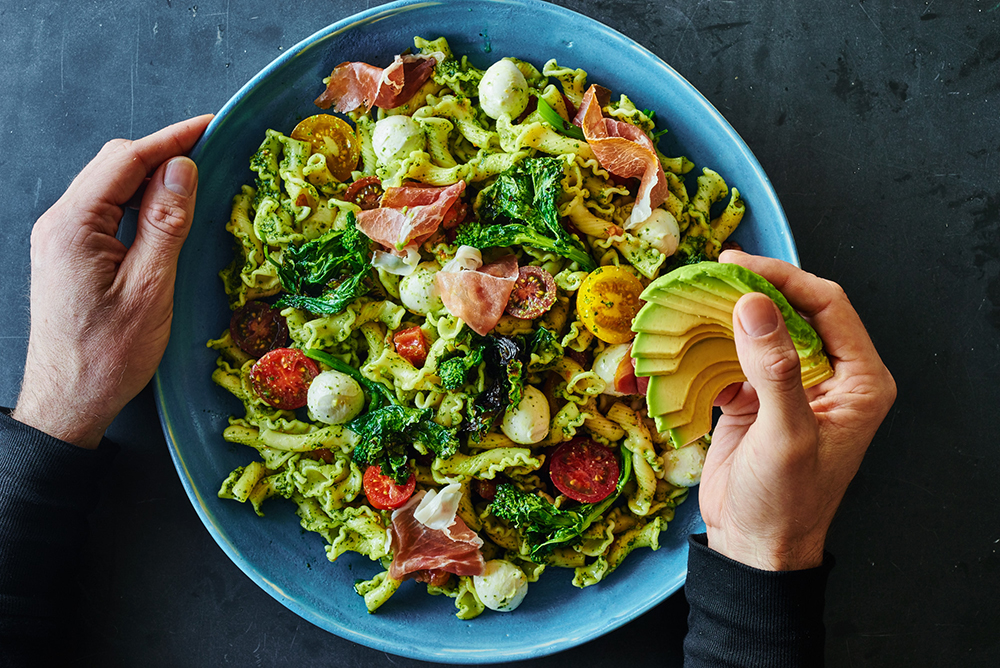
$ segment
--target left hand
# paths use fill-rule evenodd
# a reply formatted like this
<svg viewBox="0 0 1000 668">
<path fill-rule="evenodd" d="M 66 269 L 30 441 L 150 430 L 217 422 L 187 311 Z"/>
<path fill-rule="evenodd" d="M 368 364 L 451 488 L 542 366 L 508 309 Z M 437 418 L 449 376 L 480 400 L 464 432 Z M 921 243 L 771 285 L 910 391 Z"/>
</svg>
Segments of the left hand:
<svg viewBox="0 0 1000 668">
<path fill-rule="evenodd" d="M 194 211 L 198 174 L 194 162 L 185 156 L 209 124 L 210 114 L 180 122 L 139 140 L 112 139 L 82 171 L 63 195 L 35 224 L 31 238 L 31 326 L 23 382 L 13 417 L 60 439 L 87 448 L 96 448 L 114 417 L 150 380 L 166 348 L 172 316 L 173 289 L 178 256 L 189 229 Z M 141 200 L 134 243 L 129 249 L 115 237 L 126 204 L 137 194 L 147 176 L 149 181 Z"/>
</svg>

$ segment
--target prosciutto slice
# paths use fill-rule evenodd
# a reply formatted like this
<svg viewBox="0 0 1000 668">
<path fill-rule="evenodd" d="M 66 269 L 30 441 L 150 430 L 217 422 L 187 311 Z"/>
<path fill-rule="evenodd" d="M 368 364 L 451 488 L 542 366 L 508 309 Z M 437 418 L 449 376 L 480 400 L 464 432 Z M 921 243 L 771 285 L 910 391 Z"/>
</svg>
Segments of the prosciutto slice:
<svg viewBox="0 0 1000 668">
<path fill-rule="evenodd" d="M 458 201 L 465 188 L 465 181 L 460 181 L 447 187 L 422 186 L 405 186 L 387 189 L 378 208 L 362 211 L 356 215 L 357 226 L 366 236 L 392 250 L 400 250 L 412 243 L 421 244 L 438 229 L 448 212 Z"/>
<path fill-rule="evenodd" d="M 480 550 L 483 540 L 457 516 L 447 529 L 431 529 L 415 519 L 414 512 L 426 492 L 421 491 L 416 494 L 403 506 L 393 512 L 390 534 L 393 559 L 389 569 L 389 576 L 399 581 L 414 576 L 423 571 L 444 571 L 458 575 L 481 575 L 484 569 L 485 562 Z"/>
<path fill-rule="evenodd" d="M 580 126 L 589 144 L 602 166 L 611 173 L 624 178 L 640 178 L 640 184 L 630 217 L 625 224 L 626 229 L 634 229 L 643 223 L 651 214 L 653 209 L 665 201 L 668 191 L 665 175 L 652 142 L 647 135 L 634 125 L 614 119 L 604 118 L 599 100 L 600 90 L 592 84 L 584 96 L 574 122 Z"/>
<path fill-rule="evenodd" d="M 516 256 L 510 255 L 474 271 L 466 270 L 451 272 L 440 271 L 434 276 L 442 300 L 449 313 L 463 320 L 473 331 L 484 336 L 496 326 L 503 314 L 518 276 L 518 266 Z"/>
<path fill-rule="evenodd" d="M 319 108 L 328 109 L 333 105 L 335 112 L 346 113 L 364 106 L 366 112 L 375 106 L 385 109 L 395 108 L 406 103 L 431 76 L 437 64 L 445 57 L 442 53 L 411 55 L 396 55 L 394 61 L 387 69 L 380 68 L 360 62 L 344 62 L 334 68 L 327 82 L 327 88 L 314 102 Z"/>
</svg>

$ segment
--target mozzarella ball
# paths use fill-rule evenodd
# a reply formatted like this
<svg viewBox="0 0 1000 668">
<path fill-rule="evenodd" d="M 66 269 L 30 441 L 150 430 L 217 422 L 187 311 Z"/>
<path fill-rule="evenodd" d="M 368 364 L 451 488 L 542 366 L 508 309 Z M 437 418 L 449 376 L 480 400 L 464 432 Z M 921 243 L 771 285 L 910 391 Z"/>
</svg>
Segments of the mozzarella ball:
<svg viewBox="0 0 1000 668">
<path fill-rule="evenodd" d="M 479 84 L 479 102 L 484 112 L 493 119 L 499 119 L 503 114 L 514 119 L 521 114 L 527 106 L 529 100 L 528 85 L 523 74 L 514 63 L 509 60 L 499 60 L 489 67 L 484 74 Z"/>
<path fill-rule="evenodd" d="M 548 435 L 550 419 L 550 411 L 548 401 L 542 392 L 533 386 L 525 385 L 521 401 L 514 409 L 506 412 L 502 422 L 501 429 L 506 436 L 516 443 L 523 445 L 528 445 L 536 443 L 544 439 Z"/>
<path fill-rule="evenodd" d="M 343 424 L 350 420 L 361 412 L 365 398 L 361 387 L 352 377 L 337 371 L 329 370 L 321 373 L 314 378 L 308 389 L 307 404 L 311 415 L 318 421 L 328 424 Z"/>
<path fill-rule="evenodd" d="M 619 367 L 628 355 L 632 344 L 631 342 L 609 346 L 594 359 L 593 370 L 606 384 L 603 393 L 613 396 L 624 396 L 625 393 L 615 390 L 615 383 L 616 377 Z"/>
<path fill-rule="evenodd" d="M 400 300 L 407 309 L 414 313 L 425 316 L 431 313 L 435 313 L 444 309 L 444 305 L 440 295 L 440 291 L 434 278 L 440 268 L 436 262 L 421 262 L 411 273 L 403 277 L 399 284 L 399 290 Z"/>
<path fill-rule="evenodd" d="M 511 611 L 518 607 L 526 595 L 528 586 L 527 578 L 521 570 L 511 562 L 500 559 L 495 559 L 486 562 L 483 573 L 473 577 L 473 583 L 477 596 L 484 605 L 492 610 L 504 612 Z"/>
<path fill-rule="evenodd" d="M 423 150 L 426 145 L 426 139 L 420 124 L 408 116 L 399 115 L 385 118 L 376 122 L 372 137 L 373 147 L 379 162 L 386 165 L 394 160 L 406 158 L 414 151 Z"/>
<path fill-rule="evenodd" d="M 692 487 L 699 484 L 707 452 L 707 446 L 704 440 L 700 439 L 688 445 L 676 450 L 668 447 L 663 454 L 664 474 L 663 480 L 675 486 L 682 487 Z"/>
<path fill-rule="evenodd" d="M 655 248 L 667 256 L 673 255 L 677 248 L 680 237 L 680 232 L 678 224 L 674 216 L 669 212 L 661 208 L 653 209 L 652 214 L 640 225 L 635 234 L 640 240 Z"/>
</svg>

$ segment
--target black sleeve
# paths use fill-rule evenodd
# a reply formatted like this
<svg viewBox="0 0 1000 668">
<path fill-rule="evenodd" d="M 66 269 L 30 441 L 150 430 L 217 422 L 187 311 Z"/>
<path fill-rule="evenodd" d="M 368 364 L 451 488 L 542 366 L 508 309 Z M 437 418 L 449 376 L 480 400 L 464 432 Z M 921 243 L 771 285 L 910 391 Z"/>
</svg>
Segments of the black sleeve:
<svg viewBox="0 0 1000 668">
<path fill-rule="evenodd" d="M 74 592 L 75 564 L 86 532 L 87 516 L 98 500 L 98 484 L 118 447 L 105 439 L 96 450 L 84 449 L 59 440 L 13 419 L 0 411 L 0 666 L 43 665 L 43 656 L 53 649 L 54 641 L 68 622 L 65 617 L 72 608 L 70 592 Z"/>
<path fill-rule="evenodd" d="M 688 632 L 684 642 L 685 668 L 765 668 L 813 668 L 823 666 L 825 633 L 823 622 L 824 598 L 828 574 L 833 565 L 833 556 L 826 554 L 822 566 L 812 569 L 782 572 L 763 571 L 737 562 L 709 549 L 705 534 L 691 536 L 685 592 L 690 607 Z"/>
</svg>

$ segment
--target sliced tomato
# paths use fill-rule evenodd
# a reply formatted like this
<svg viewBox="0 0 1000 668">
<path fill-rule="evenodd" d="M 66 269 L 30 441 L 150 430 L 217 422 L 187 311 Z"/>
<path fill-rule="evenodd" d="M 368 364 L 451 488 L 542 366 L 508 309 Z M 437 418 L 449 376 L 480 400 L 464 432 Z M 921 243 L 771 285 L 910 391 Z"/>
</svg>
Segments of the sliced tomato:
<svg viewBox="0 0 1000 668">
<path fill-rule="evenodd" d="M 367 176 L 359 179 L 350 184 L 344 196 L 344 200 L 355 204 L 363 210 L 371 210 L 379 207 L 384 191 L 378 178 L 374 176 Z"/>
<path fill-rule="evenodd" d="M 468 205 L 460 200 L 458 200 L 451 206 L 445 214 L 442 220 L 442 225 L 445 230 L 452 229 L 460 225 L 466 219 L 468 212 Z"/>
<path fill-rule="evenodd" d="M 579 318 L 587 328 L 598 338 L 608 343 L 616 344 L 631 341 L 636 335 L 631 329 L 632 322 L 643 304 L 640 298 L 643 288 L 642 284 L 634 273 L 624 266 L 602 266 L 590 273 L 581 284 L 576 297 L 576 307 Z"/>
<path fill-rule="evenodd" d="M 320 448 L 302 453 L 303 457 L 317 461 L 321 461 L 326 464 L 333 464 L 336 460 L 331 450 L 324 448 Z"/>
<path fill-rule="evenodd" d="M 256 362 L 251 369 L 250 376 L 251 384 L 258 395 L 269 405 L 284 410 L 292 410 L 306 406 L 309 385 L 320 372 L 317 364 L 300 350 L 288 348 L 278 348 L 267 353 Z"/>
<path fill-rule="evenodd" d="M 349 124 L 338 117 L 326 114 L 318 114 L 302 120 L 292 131 L 291 137 L 298 140 L 310 142 L 314 152 L 324 156 L 329 170 L 336 179 L 342 182 L 349 180 L 353 171 L 357 168 L 360 156 L 360 143 L 354 130 Z"/>
<path fill-rule="evenodd" d="M 423 569 L 415 573 L 414 578 L 416 582 L 425 583 L 432 586 L 441 587 L 447 584 L 451 577 L 451 573 L 442 569 Z"/>
<path fill-rule="evenodd" d="M 610 448 L 586 438 L 576 438 L 559 445 L 550 458 L 550 476 L 557 489 L 566 496 L 574 500 L 585 503 L 595 503 L 607 498 L 616 488 L 620 471 L 618 461 Z"/>
<path fill-rule="evenodd" d="M 253 357 L 258 358 L 271 350 L 285 346 L 288 340 L 288 329 L 285 319 L 278 310 L 273 308 L 263 301 L 250 301 L 233 313 L 230 322 L 231 338 L 242 351 Z"/>
<path fill-rule="evenodd" d="M 424 366 L 428 352 L 429 344 L 422 330 L 419 326 L 414 326 L 399 331 L 394 334 L 393 339 L 397 353 L 417 368 Z"/>
<path fill-rule="evenodd" d="M 398 485 L 393 478 L 382 473 L 380 465 L 371 465 L 366 470 L 363 476 L 363 486 L 364 492 L 371 506 L 380 510 L 385 510 L 398 508 L 406 503 L 415 491 L 416 480 L 412 472 L 404 485 Z"/>
<path fill-rule="evenodd" d="M 506 313 L 514 317 L 522 319 L 534 319 L 548 311 L 556 301 L 556 287 L 554 279 L 550 273 L 541 267 L 528 265 L 519 268 L 518 275 L 506 307 Z"/>
</svg>

